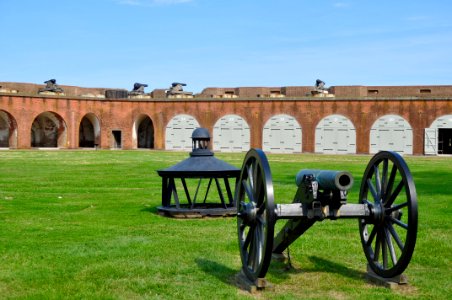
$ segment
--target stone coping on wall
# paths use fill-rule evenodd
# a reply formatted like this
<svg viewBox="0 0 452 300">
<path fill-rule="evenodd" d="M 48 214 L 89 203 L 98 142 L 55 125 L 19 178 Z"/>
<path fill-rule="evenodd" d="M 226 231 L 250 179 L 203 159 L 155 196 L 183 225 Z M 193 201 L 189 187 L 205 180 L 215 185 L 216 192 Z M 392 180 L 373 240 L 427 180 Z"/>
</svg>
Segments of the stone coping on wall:
<svg viewBox="0 0 452 300">
<path fill-rule="evenodd" d="M 55 95 L 49 95 L 41 94 L 39 95 L 23 93 L 12 93 L 0 91 L 0 96 L 15 97 L 41 98 L 46 99 L 73 100 L 98 101 L 131 102 L 261 102 L 265 101 L 272 102 L 309 101 L 314 102 L 352 101 L 409 101 L 420 100 L 437 101 L 452 100 L 452 96 L 433 96 L 431 95 L 427 96 L 376 97 L 371 97 L 367 96 L 363 97 L 296 97 L 261 97 L 213 98 L 209 97 L 181 98 L 132 98 L 122 99 L 93 97 L 79 96 Z"/>
<path fill-rule="evenodd" d="M 422 85 L 388 86 L 348 85 L 342 85 L 336 86 L 332 85 L 326 91 L 330 97 L 343 98 L 357 98 L 368 97 L 382 99 L 388 98 L 413 97 L 429 98 L 438 97 L 452 97 L 452 85 Z M 209 87 L 205 88 L 199 93 L 189 95 L 195 99 L 233 99 L 278 98 L 288 99 L 310 97 L 316 92 L 315 87 L 311 86 L 283 86 L 275 87 L 253 86 L 251 87 Z M 58 84 L 64 91 L 66 97 L 75 98 L 100 98 L 105 97 L 105 92 L 116 89 L 108 88 L 96 88 L 64 85 Z M 34 96 L 38 95 L 38 91 L 45 86 L 41 84 L 14 82 L 0 82 L 0 92 L 11 93 L 15 93 Z M 163 99 L 167 99 L 165 89 L 155 89 L 147 95 L 159 100 Z M 174 97 L 178 98 L 186 99 L 183 95 Z M 121 89 L 127 93 L 126 89 Z M 112 99 L 117 98 L 114 95 Z"/>
</svg>

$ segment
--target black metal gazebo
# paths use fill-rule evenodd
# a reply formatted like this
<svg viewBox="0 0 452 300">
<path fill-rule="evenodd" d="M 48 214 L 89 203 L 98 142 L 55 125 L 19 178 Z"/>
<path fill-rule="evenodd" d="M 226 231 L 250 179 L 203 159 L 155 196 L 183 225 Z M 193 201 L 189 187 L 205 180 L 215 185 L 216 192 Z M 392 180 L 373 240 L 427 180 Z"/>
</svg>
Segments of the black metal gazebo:
<svg viewBox="0 0 452 300">
<path fill-rule="evenodd" d="M 156 171 L 162 178 L 162 206 L 158 207 L 159 213 L 166 216 L 179 217 L 228 216 L 232 216 L 236 215 L 236 206 L 234 202 L 233 193 L 229 179 L 235 179 L 233 185 L 234 189 L 240 173 L 239 169 L 225 162 L 214 157 L 214 153 L 209 150 L 210 136 L 208 130 L 204 128 L 196 128 L 192 134 L 192 150 L 190 157 L 168 168 Z M 219 201 L 215 203 L 207 202 L 207 198 L 213 182 L 216 187 L 219 197 Z M 183 187 L 185 196 L 187 203 L 181 203 L 176 186 L 176 179 L 180 179 Z M 190 193 L 186 179 L 199 179 L 193 197 Z M 204 194 L 204 198 L 200 201 L 200 186 L 203 179 L 208 180 L 207 188 Z"/>
</svg>

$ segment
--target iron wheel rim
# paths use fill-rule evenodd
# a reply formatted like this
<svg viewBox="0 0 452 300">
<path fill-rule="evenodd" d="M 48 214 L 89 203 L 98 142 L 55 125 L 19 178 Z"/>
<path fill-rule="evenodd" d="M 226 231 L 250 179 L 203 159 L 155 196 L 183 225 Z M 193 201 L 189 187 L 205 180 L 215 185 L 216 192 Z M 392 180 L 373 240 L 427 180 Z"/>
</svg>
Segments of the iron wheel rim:
<svg viewBox="0 0 452 300">
<path fill-rule="evenodd" d="M 272 252 L 275 218 L 273 187 L 270 168 L 266 157 L 263 151 L 258 149 L 251 149 L 246 156 L 242 168 L 236 191 L 237 217 L 238 238 L 242 264 L 242 269 L 247 277 L 253 281 L 259 278 L 264 278 L 270 264 Z"/>
<path fill-rule="evenodd" d="M 410 262 L 416 243 L 418 218 L 417 197 L 415 186 L 411 173 L 404 159 L 397 152 L 383 151 L 376 154 L 369 163 L 364 173 L 360 191 L 359 202 L 363 204 L 367 204 L 371 212 L 371 217 L 359 219 L 359 228 L 362 246 L 370 267 L 376 274 L 385 278 L 390 278 L 402 274 Z"/>
</svg>

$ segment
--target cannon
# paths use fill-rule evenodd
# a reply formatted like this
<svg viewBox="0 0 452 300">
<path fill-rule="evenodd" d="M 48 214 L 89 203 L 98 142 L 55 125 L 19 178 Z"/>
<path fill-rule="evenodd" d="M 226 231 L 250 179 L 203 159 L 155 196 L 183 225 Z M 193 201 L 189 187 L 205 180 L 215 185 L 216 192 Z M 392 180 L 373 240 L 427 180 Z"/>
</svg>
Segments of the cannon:
<svg viewBox="0 0 452 300">
<path fill-rule="evenodd" d="M 315 222 L 327 219 L 354 218 L 358 219 L 358 225 L 362 246 L 370 268 L 375 274 L 383 278 L 394 278 L 402 274 L 410 262 L 416 242 L 418 217 L 417 206 L 417 194 L 411 173 L 404 159 L 397 152 L 383 151 L 372 157 L 365 170 L 360 189 L 358 203 L 347 203 L 347 195 L 354 182 L 352 175 L 344 171 L 302 170 L 296 176 L 297 191 L 291 204 L 275 204 L 271 171 L 265 153 L 259 149 L 251 149 L 245 156 L 236 189 L 235 199 L 237 207 L 237 216 L 238 238 L 243 272 L 251 282 L 257 282 L 265 277 L 273 254 L 282 254 L 285 249 L 312 226 Z M 287 219 L 286 223 L 275 237 L 275 222 L 280 219 Z"/>
<path fill-rule="evenodd" d="M 140 95 L 144 95 L 144 88 L 149 86 L 146 84 L 136 82 L 135 84 L 134 82 L 133 90 L 129 92 L 129 95 L 135 96 Z"/>
<path fill-rule="evenodd" d="M 41 88 L 37 91 L 40 92 L 38 93 L 45 92 L 63 93 L 64 91 L 64 90 L 56 84 L 56 79 L 50 79 L 44 82 L 47 85 L 43 88 Z"/>
</svg>

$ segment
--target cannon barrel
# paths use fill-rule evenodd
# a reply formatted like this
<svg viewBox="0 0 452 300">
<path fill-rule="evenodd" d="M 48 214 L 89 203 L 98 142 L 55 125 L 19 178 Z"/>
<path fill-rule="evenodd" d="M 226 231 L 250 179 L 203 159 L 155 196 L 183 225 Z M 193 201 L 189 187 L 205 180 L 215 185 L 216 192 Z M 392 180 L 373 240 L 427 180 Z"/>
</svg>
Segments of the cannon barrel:
<svg viewBox="0 0 452 300">
<path fill-rule="evenodd" d="M 354 182 L 353 177 L 350 172 L 344 171 L 318 170 L 313 169 L 306 169 L 298 172 L 296 176 L 296 183 L 299 187 L 305 176 L 313 175 L 318 183 L 320 189 L 325 190 L 348 190 L 352 187 Z"/>
</svg>

